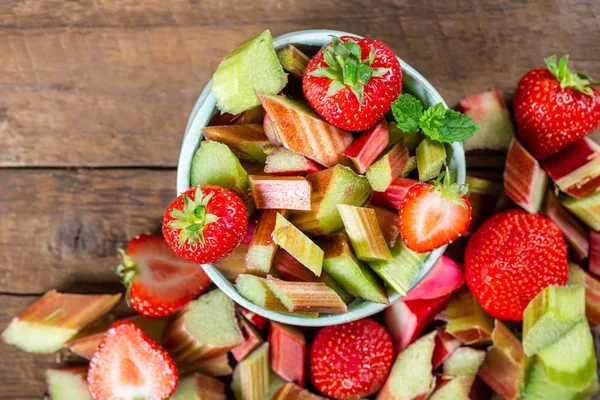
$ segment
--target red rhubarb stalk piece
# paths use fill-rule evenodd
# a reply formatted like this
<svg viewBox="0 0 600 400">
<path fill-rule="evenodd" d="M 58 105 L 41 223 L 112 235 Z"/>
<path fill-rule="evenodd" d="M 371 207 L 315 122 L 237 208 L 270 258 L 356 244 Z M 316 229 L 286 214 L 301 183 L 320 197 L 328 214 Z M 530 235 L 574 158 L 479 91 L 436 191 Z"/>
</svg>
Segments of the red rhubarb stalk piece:
<svg viewBox="0 0 600 400">
<path fill-rule="evenodd" d="M 269 272 L 278 247 L 273 241 L 272 236 L 275 226 L 277 214 L 280 213 L 284 216 L 288 213 L 284 210 L 271 209 L 263 209 L 260 213 L 255 233 L 245 258 L 247 270 L 249 273 L 262 276 L 266 276 Z"/>
<path fill-rule="evenodd" d="M 249 176 L 252 195 L 257 209 L 277 209 L 300 210 L 311 210 L 311 188 L 309 183 L 304 177 L 285 177 L 263 176 L 253 175 Z"/>
<path fill-rule="evenodd" d="M 263 149 L 267 146 L 270 146 L 270 142 L 264 132 L 263 126 L 259 124 L 247 124 L 243 125 L 208 126 L 202 129 L 202 134 L 208 140 L 212 140 L 226 144 L 239 159 L 256 162 L 265 162 L 266 156 Z"/>
<path fill-rule="evenodd" d="M 240 307 L 240 312 L 244 317 L 247 320 L 255 326 L 258 330 L 262 330 L 266 325 L 268 321 L 268 319 L 251 311 L 246 309 L 247 308 Z"/>
<path fill-rule="evenodd" d="M 300 154 L 285 148 L 280 148 L 273 151 L 267 156 L 264 171 L 269 174 L 281 176 L 303 176 L 323 170 L 323 167 L 314 161 Z"/>
<path fill-rule="evenodd" d="M 389 141 L 389 136 L 386 119 L 382 118 L 378 123 L 368 130 L 360 135 L 344 152 L 343 154 L 352 161 L 356 171 L 363 175 L 386 147 Z"/>
<path fill-rule="evenodd" d="M 428 273 L 403 299 L 405 301 L 415 300 L 434 299 L 451 293 L 462 286 L 464 282 L 463 274 L 461 268 L 453 260 L 446 256 L 442 256 L 431 269 Z"/>
<path fill-rule="evenodd" d="M 288 252 L 282 249 L 278 249 L 273 262 L 273 271 L 276 272 L 279 277 L 287 281 L 314 282 L 320 282 L 321 280 L 312 271 L 307 268 Z"/>
<path fill-rule="evenodd" d="M 590 252 L 589 265 L 589 271 L 595 275 L 600 277 L 600 232 L 594 230 L 590 230 L 589 235 Z"/>
<path fill-rule="evenodd" d="M 260 334 L 255 327 L 251 324 L 241 315 L 240 316 L 239 321 L 241 330 L 244 337 L 244 342 L 237 346 L 232 349 L 231 352 L 238 363 L 240 362 L 262 343 L 264 342 Z"/>
<path fill-rule="evenodd" d="M 382 233 L 387 243 L 390 248 L 394 247 L 394 245 L 400 234 L 400 227 L 399 222 L 398 213 L 392 211 L 385 208 L 369 205 L 367 205 L 366 208 L 370 208 L 375 211 L 375 215 Z"/>
<path fill-rule="evenodd" d="M 433 370 L 437 369 L 452 353 L 462 345 L 462 342 L 446 332 L 444 327 L 436 327 L 437 333 L 435 340 L 435 346 L 432 358 Z"/>
<path fill-rule="evenodd" d="M 388 187 L 384 192 L 373 191 L 370 201 L 371 205 L 398 210 L 400 207 L 405 194 L 407 193 L 409 188 L 415 184 L 419 183 L 419 181 L 398 177 Z"/>
<path fill-rule="evenodd" d="M 253 215 L 249 217 L 248 223 L 248 227 L 246 233 L 246 234 L 242 240 L 241 244 L 248 245 L 251 243 L 255 233 L 257 227 L 259 215 L 261 214 L 257 213 L 254 213 Z"/>
<path fill-rule="evenodd" d="M 307 351 L 305 338 L 303 333 L 299 330 L 290 326 L 271 321 L 269 335 L 269 342 L 271 346 L 271 367 L 275 373 L 290 382 L 293 382 L 301 387 L 305 387 L 305 376 Z"/>
</svg>

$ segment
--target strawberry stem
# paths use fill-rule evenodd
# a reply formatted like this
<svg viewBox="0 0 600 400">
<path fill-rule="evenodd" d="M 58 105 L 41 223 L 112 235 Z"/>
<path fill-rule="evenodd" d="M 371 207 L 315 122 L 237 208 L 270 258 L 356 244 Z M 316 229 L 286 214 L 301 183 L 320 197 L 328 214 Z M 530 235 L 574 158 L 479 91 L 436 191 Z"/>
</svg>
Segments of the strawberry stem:
<svg viewBox="0 0 600 400">
<path fill-rule="evenodd" d="M 570 71 L 567 65 L 569 56 L 567 55 L 558 60 L 556 56 L 552 55 L 544 60 L 548 69 L 559 82 L 562 89 L 569 87 L 579 91 L 587 95 L 596 98 L 590 86 L 595 86 L 599 83 L 592 83 L 590 78 L 584 74 Z"/>
<path fill-rule="evenodd" d="M 458 204 L 467 209 L 469 209 L 462 197 L 468 193 L 468 184 L 460 184 L 455 182 L 454 177 L 447 166 L 445 171 L 444 171 L 437 177 L 430 190 L 437 189 L 442 197 Z"/>
<path fill-rule="evenodd" d="M 193 200 L 185 194 L 183 198 L 184 202 L 184 207 L 183 212 L 172 207 L 170 214 L 174 220 L 168 227 L 180 230 L 180 247 L 187 243 L 193 244 L 199 243 L 204 244 L 204 237 L 203 232 L 206 225 L 216 221 L 218 217 L 212 214 L 207 214 L 206 209 L 212 197 L 213 193 L 206 195 L 203 194 L 199 185 L 196 189 Z"/>
</svg>

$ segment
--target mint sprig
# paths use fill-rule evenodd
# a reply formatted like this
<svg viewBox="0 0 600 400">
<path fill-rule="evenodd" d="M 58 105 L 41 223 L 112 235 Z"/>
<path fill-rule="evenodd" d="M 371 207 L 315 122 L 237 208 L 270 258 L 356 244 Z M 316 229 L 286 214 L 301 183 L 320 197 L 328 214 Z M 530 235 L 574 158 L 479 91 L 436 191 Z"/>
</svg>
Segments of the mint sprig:
<svg viewBox="0 0 600 400">
<path fill-rule="evenodd" d="M 392 112 L 397 123 L 397 127 L 404 132 L 411 134 L 415 134 L 420 129 L 424 135 L 435 141 L 446 143 L 461 142 L 472 137 L 478 127 L 471 117 L 456 111 L 452 110 L 446 108 L 443 103 L 439 103 L 423 111 L 423 105 L 420 100 L 409 94 L 402 94 L 392 105 Z"/>
</svg>

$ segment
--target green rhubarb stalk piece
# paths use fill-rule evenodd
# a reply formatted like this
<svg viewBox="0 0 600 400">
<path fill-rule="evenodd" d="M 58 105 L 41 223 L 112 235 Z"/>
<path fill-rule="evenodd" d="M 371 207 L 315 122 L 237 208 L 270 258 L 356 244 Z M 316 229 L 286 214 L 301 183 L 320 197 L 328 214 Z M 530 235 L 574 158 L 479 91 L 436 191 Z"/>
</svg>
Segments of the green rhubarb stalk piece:
<svg viewBox="0 0 600 400">
<path fill-rule="evenodd" d="M 303 79 L 304 72 L 310 59 L 302 52 L 293 45 L 288 45 L 278 51 L 277 54 L 279 60 L 283 68 L 283 69 L 300 79 Z"/>
<path fill-rule="evenodd" d="M 269 389 L 270 370 L 269 365 L 269 353 L 270 347 L 268 342 L 265 342 L 235 367 L 231 387 L 236 399 L 239 400 L 261 400 Z"/>
<path fill-rule="evenodd" d="M 389 138 L 388 149 L 392 147 L 402 139 L 408 151 L 414 151 L 424 138 L 424 136 L 419 132 L 411 134 L 403 131 L 398 127 L 396 122 L 388 123 Z"/>
<path fill-rule="evenodd" d="M 367 265 L 356 258 L 351 250 L 348 238 L 345 234 L 340 233 L 319 237 L 318 242 L 324 253 L 323 269 L 351 295 L 370 301 L 383 304 L 389 304 L 385 289 L 381 280 Z"/>
<path fill-rule="evenodd" d="M 256 229 L 245 258 L 246 265 L 249 273 L 262 276 L 266 276 L 270 271 L 277 249 L 277 246 L 272 239 L 272 235 L 275 228 L 277 215 L 287 216 L 287 210 L 265 209 L 260 212 Z"/>
<path fill-rule="evenodd" d="M 419 145 L 416 150 L 417 166 L 419 174 L 419 180 L 424 182 L 435 179 L 440 173 L 446 162 L 447 157 L 444 144 L 428 138 L 425 138 Z"/>
<path fill-rule="evenodd" d="M 344 204 L 361 207 L 366 203 L 372 192 L 368 180 L 363 176 L 357 175 L 350 168 L 340 165 L 305 176 L 312 187 L 311 200 L 311 211 L 295 211 L 290 214 L 290 221 L 301 230 L 310 235 L 319 235 L 332 233 L 340 230 L 343 226 L 342 218 L 337 208 L 338 204 Z"/>
<path fill-rule="evenodd" d="M 349 304 L 353 301 L 355 297 L 350 293 L 341 285 L 326 271 L 322 271 L 321 279 L 323 283 L 337 293 L 337 294 L 342 300 L 345 304 Z"/>
<path fill-rule="evenodd" d="M 269 387 L 267 391 L 263 396 L 261 400 L 272 400 L 277 392 L 284 386 L 289 382 L 282 378 L 273 371 L 271 369 L 269 377 Z"/>
<path fill-rule="evenodd" d="M 370 262 L 369 265 L 383 280 L 386 284 L 399 294 L 404 295 L 408 292 L 411 281 L 418 269 L 429 253 L 417 253 L 412 251 L 405 246 L 402 240 L 397 240 L 391 250 L 392 259 L 388 260 Z"/>
<path fill-rule="evenodd" d="M 27 352 L 44 353 L 52 353 L 59 350 L 83 328 L 94 321 L 114 307 L 121 300 L 121 295 L 91 295 L 69 294 L 60 293 L 52 289 L 12 320 L 9 325 L 2 334 L 3 340 L 7 343 L 13 345 Z"/>
<path fill-rule="evenodd" d="M 562 200 L 562 204 L 570 211 L 578 217 L 583 222 L 595 231 L 600 231 L 600 191 L 590 196 L 582 199 L 578 199 L 573 197 L 567 197 Z"/>
<path fill-rule="evenodd" d="M 217 106 L 221 111 L 235 115 L 259 105 L 261 105 L 254 91 L 275 95 L 287 85 L 287 77 L 278 59 L 273 45 L 270 31 L 266 30 L 260 34 L 246 40 L 233 50 L 219 65 L 213 76 L 212 90 L 217 100 Z"/>
<path fill-rule="evenodd" d="M 46 379 L 50 396 L 54 400 L 93 400 L 88 390 L 88 386 L 86 381 L 88 366 L 83 364 L 82 366 L 69 366 L 50 369 L 46 370 Z"/>
<path fill-rule="evenodd" d="M 390 260 L 392 256 L 383 235 L 376 217 L 375 211 L 372 209 L 341 204 L 342 205 L 338 205 L 338 210 L 342 218 L 345 229 L 349 237 L 356 255 L 358 259 L 365 261 L 373 261 Z"/>
<path fill-rule="evenodd" d="M 473 294 L 465 287 L 463 287 L 452 294 L 446 309 L 445 317 L 448 323 L 446 329 L 448 333 L 462 341 L 464 344 L 473 345 L 478 345 L 489 344 L 492 339 L 492 334 L 494 327 L 494 321 L 483 309 Z"/>
<path fill-rule="evenodd" d="M 267 284 L 269 288 L 285 306 L 289 312 L 309 312 L 332 313 L 343 313 L 347 312 L 347 306 L 337 293 L 323 282 L 289 282 L 267 276 Z"/>
<path fill-rule="evenodd" d="M 272 237 L 274 242 L 289 253 L 296 259 L 317 276 L 321 275 L 324 253 L 315 243 L 291 223 L 284 217 L 278 213 L 276 217 L 275 229 L 273 230 Z"/>
<path fill-rule="evenodd" d="M 565 386 L 557 385 L 550 381 L 546 375 L 543 368 L 539 362 L 534 362 L 531 366 L 527 377 L 525 387 L 520 397 L 521 400 L 543 400 L 550 399 L 573 400 L 590 400 L 598 390 L 598 379 L 594 375 L 591 380 L 584 389 L 580 390 Z"/>
<path fill-rule="evenodd" d="M 387 153 L 382 156 L 371 165 L 366 172 L 366 176 L 371 186 L 375 191 L 384 192 L 394 179 L 398 177 L 408 162 L 408 151 L 403 141 L 400 141 L 391 148 Z"/>
<path fill-rule="evenodd" d="M 468 394 L 475 379 L 478 371 L 486 356 L 486 351 L 474 349 L 470 347 L 461 347 L 454 351 L 444 363 L 443 368 L 444 375 L 459 377 L 463 377 L 464 390 Z"/>
<path fill-rule="evenodd" d="M 213 263 L 213 266 L 227 279 L 231 281 L 235 281 L 239 275 L 249 273 L 249 266 L 245 260 L 249 250 L 249 245 L 245 244 L 240 244 L 226 257 Z"/>
<path fill-rule="evenodd" d="M 399 177 L 405 178 L 409 176 L 416 168 L 417 170 L 417 160 L 416 156 L 410 156 L 406 164 L 402 170 L 399 175 Z"/>
<path fill-rule="evenodd" d="M 596 374 L 596 368 L 597 360 L 595 354 L 593 339 L 587 320 L 583 320 L 577 324 L 561 338 L 550 346 L 545 348 L 538 352 L 537 357 L 546 375 L 550 381 L 558 385 L 571 387 L 577 389 L 581 389 L 585 388 Z"/>
<path fill-rule="evenodd" d="M 456 377 L 451 380 L 447 383 L 442 386 L 433 393 L 429 398 L 429 400 L 469 400 L 468 390 L 465 390 L 466 382 L 465 384 L 465 380 L 462 376 L 460 377 Z"/>
<path fill-rule="evenodd" d="M 194 373 L 180 379 L 176 390 L 170 398 L 170 400 L 225 400 L 225 384 L 218 380 L 199 373 Z"/>
<path fill-rule="evenodd" d="M 208 140 L 222 143 L 228 146 L 231 151 L 241 160 L 264 163 L 267 156 L 264 151 L 266 147 L 271 145 L 266 135 L 261 124 L 244 124 L 242 125 L 231 125 L 209 126 L 202 129 L 203 136 Z"/>
<path fill-rule="evenodd" d="M 578 323 L 585 319 L 585 289 L 583 285 L 567 286 L 550 285 L 540 292 L 527 306 L 524 312 L 523 323 L 523 345 L 525 353 L 529 356 L 533 356 L 543 349 L 548 347 L 560 339 Z"/>
</svg>

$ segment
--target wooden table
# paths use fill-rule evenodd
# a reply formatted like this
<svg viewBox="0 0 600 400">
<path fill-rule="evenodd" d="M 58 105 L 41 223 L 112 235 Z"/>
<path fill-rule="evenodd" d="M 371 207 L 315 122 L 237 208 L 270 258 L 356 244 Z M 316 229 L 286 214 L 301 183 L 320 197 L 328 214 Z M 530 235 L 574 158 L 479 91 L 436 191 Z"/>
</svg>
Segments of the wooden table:
<svg viewBox="0 0 600 400">
<path fill-rule="evenodd" d="M 530 68 L 542 65 L 544 56 L 568 53 L 578 69 L 600 77 L 600 2 L 593 0 L 574 1 L 444 0 L 393 0 L 369 1 L 267 0 L 252 2 L 245 0 L 70 0 L 6 0 L 0 3 L 0 215 L 2 223 L 0 242 L 0 330 L 16 314 L 50 288 L 65 289 L 88 282 L 105 283 L 117 281 L 110 268 L 117 264 L 116 250 L 138 233 L 159 230 L 162 212 L 175 194 L 175 170 L 184 127 L 195 100 L 223 56 L 246 37 L 269 28 L 275 36 L 300 29 L 325 28 L 344 30 L 381 39 L 432 82 L 451 106 L 463 97 L 496 85 L 509 99 L 521 75 Z M 45 391 L 44 369 L 54 361 L 54 356 L 30 355 L 0 343 L 0 399 L 40 399 Z"/>
</svg>

